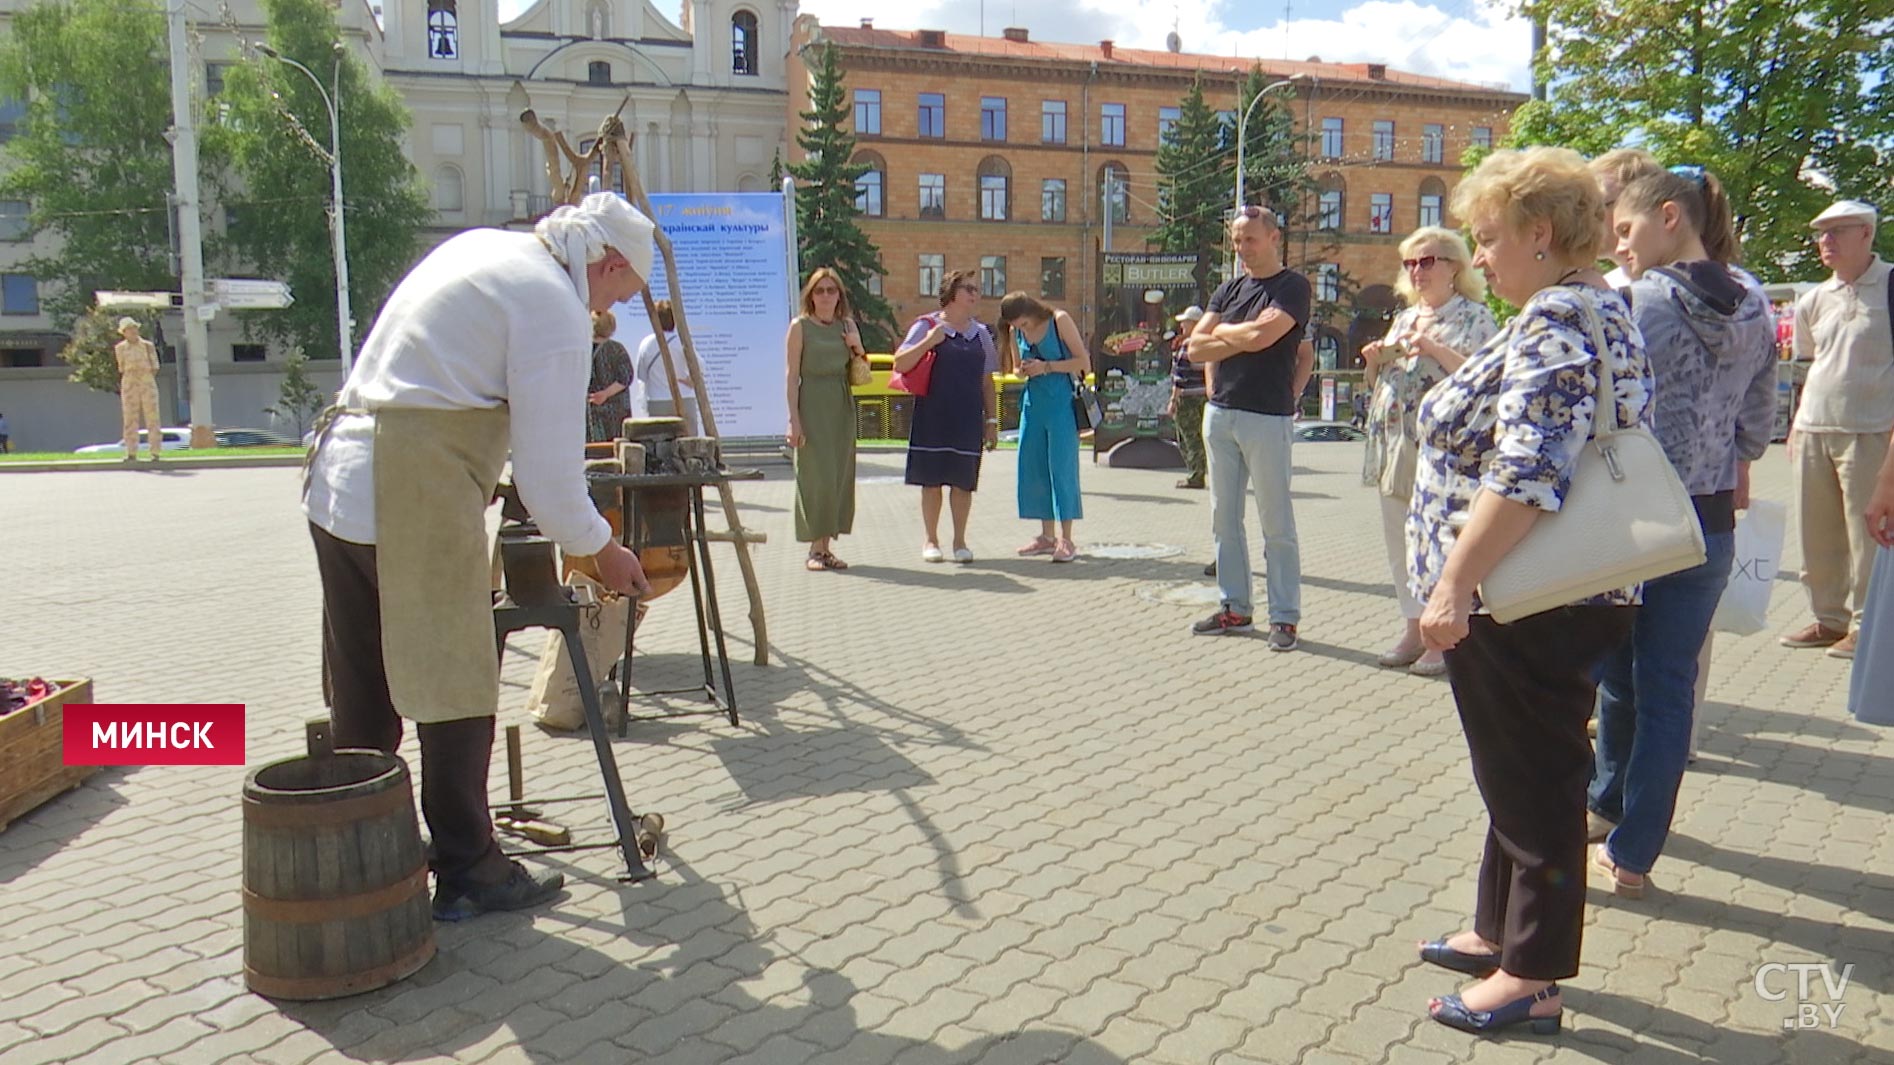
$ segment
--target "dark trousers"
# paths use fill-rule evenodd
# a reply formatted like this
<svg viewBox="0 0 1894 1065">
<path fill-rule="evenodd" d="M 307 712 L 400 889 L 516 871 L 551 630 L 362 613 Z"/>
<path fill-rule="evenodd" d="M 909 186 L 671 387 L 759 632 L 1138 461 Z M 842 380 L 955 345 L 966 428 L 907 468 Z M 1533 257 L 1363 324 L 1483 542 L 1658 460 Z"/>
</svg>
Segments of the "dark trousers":
<svg viewBox="0 0 1894 1065">
<path fill-rule="evenodd" d="M 1486 615 L 1474 615 L 1468 636 L 1444 657 L 1470 751 L 1474 776 L 1490 817 L 1480 874 L 1474 929 L 1483 939 L 1501 944 L 1501 965 L 1505 972 L 1527 979 L 1556 980 L 1576 975 L 1579 965 L 1586 886 L 1586 801 L 1592 754 L 1585 727 L 1595 705 L 1597 665 L 1630 635 L 1636 608 L 1579 606 L 1559 608 L 1503 626 Z"/>
<path fill-rule="evenodd" d="M 403 723 L 391 700 L 383 661 L 376 547 L 340 540 L 312 523 L 311 527 L 323 593 L 323 689 L 331 714 L 335 747 L 371 748 L 394 754 L 402 741 Z M 421 808 L 432 837 L 436 875 L 445 883 L 490 883 L 505 879 L 511 869 L 496 842 L 488 808 L 487 785 L 496 718 L 487 716 L 415 726 L 421 753 Z"/>
</svg>

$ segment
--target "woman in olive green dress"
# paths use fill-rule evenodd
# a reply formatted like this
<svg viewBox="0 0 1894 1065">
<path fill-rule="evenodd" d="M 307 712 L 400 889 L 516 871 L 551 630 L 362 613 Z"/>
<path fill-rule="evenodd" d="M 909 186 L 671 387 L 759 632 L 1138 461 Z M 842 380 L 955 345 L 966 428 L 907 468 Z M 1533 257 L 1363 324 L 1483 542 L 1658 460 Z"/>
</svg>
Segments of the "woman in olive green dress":
<svg viewBox="0 0 1894 1065">
<path fill-rule="evenodd" d="M 855 506 L 855 410 L 848 375 L 850 359 L 864 357 L 863 347 L 841 279 L 831 268 L 816 269 L 801 292 L 801 313 L 790 325 L 786 340 L 788 409 L 790 416 L 787 438 L 795 453 L 796 492 L 795 525 L 797 540 L 811 544 L 804 567 L 811 571 L 847 569 L 847 564 L 831 553 L 832 538 L 851 532 Z"/>
</svg>

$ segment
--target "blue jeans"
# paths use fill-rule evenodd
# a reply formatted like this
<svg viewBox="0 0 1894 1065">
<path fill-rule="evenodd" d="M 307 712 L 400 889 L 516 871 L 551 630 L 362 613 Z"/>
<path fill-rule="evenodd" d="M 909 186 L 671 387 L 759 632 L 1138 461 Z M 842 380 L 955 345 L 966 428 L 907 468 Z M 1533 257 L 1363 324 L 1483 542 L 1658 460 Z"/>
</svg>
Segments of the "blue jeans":
<svg viewBox="0 0 1894 1065">
<path fill-rule="evenodd" d="M 1296 625 L 1300 616 L 1300 558 L 1290 487 L 1293 419 L 1209 405 L 1205 411 L 1203 429 L 1213 510 L 1212 516 L 1219 590 L 1228 609 L 1243 616 L 1253 616 L 1251 571 L 1244 516 L 1246 498 L 1253 484 L 1263 537 L 1269 623 Z"/>
<path fill-rule="evenodd" d="M 1631 638 L 1609 656 L 1601 668 L 1596 757 L 1588 804 L 1592 811 L 1619 824 L 1606 841 L 1612 860 L 1628 872 L 1647 874 L 1662 851 L 1674 814 L 1678 790 L 1686 767 L 1700 652 L 1732 567 L 1735 535 L 1727 532 L 1706 535 L 1707 560 L 1700 566 L 1647 582 Z"/>
</svg>

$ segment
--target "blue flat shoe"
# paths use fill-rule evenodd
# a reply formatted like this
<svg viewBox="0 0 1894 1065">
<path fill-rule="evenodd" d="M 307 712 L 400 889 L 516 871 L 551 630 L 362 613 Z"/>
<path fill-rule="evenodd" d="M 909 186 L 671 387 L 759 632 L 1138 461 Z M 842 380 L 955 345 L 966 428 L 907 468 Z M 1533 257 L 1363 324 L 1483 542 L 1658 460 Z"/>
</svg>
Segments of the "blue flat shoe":
<svg viewBox="0 0 1894 1065">
<path fill-rule="evenodd" d="M 1447 945 L 1447 941 L 1443 938 L 1421 945 L 1418 956 L 1424 961 L 1449 970 L 1477 977 L 1486 977 L 1499 969 L 1500 956 L 1496 953 L 1472 953 L 1462 952 Z"/>
<path fill-rule="evenodd" d="M 1557 1034 L 1561 1028 L 1561 1013 L 1546 1017 L 1533 1017 L 1529 1012 L 1533 1005 L 1559 994 L 1558 985 L 1553 984 L 1537 993 L 1519 998 L 1490 1011 L 1475 1011 L 1467 1008 L 1459 994 L 1451 994 L 1441 998 L 1439 1009 L 1429 1012 L 1433 1020 L 1456 1029 L 1477 1034 L 1485 1034 L 1527 1023 L 1534 1034 L 1545 1035 Z"/>
</svg>

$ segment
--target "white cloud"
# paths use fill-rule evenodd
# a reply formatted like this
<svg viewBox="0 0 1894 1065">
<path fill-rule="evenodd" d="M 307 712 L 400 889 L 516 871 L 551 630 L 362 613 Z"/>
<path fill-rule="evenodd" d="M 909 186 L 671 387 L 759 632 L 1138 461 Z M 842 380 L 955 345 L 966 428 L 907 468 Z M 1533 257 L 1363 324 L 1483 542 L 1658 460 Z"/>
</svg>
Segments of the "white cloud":
<svg viewBox="0 0 1894 1065">
<path fill-rule="evenodd" d="M 1161 49 L 1175 24 L 1188 52 L 1270 59 L 1319 57 L 1330 62 L 1379 62 L 1403 70 L 1468 81 L 1502 83 L 1522 92 L 1529 86 L 1530 26 L 1490 0 L 1426 3 L 1415 0 L 1368 0 L 1327 19 L 1298 18 L 1243 31 L 1230 27 L 1219 13 L 1225 5 L 1214 0 L 986 0 L 984 26 L 989 36 L 1010 25 L 1024 25 L 1037 39 L 1076 42 L 1110 39 L 1126 47 Z M 868 0 L 801 0 L 801 10 L 833 25 L 856 25 L 862 17 L 872 17 L 879 29 L 935 28 L 964 33 L 980 32 L 982 6 L 974 0 L 940 0 L 887 10 Z"/>
</svg>

